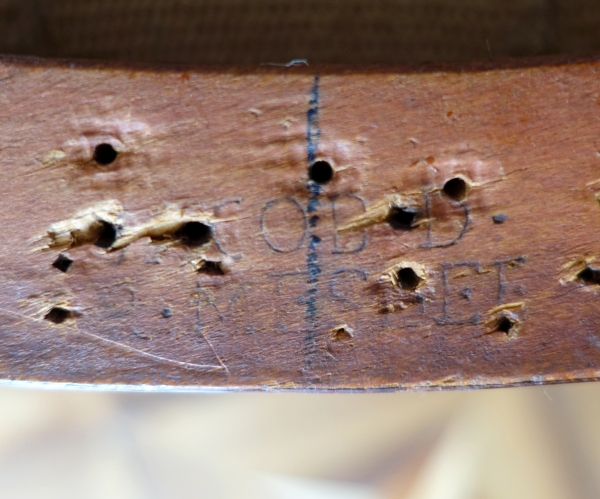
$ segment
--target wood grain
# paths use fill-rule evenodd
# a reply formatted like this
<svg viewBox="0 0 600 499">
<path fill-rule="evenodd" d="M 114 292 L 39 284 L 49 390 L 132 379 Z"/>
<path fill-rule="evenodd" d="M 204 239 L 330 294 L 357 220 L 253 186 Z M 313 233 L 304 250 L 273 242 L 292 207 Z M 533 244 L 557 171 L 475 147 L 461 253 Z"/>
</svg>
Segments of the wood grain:
<svg viewBox="0 0 600 499">
<path fill-rule="evenodd" d="M 0 212 L 4 220 L 0 262 L 0 375 L 2 379 L 165 389 L 294 389 L 345 390 L 481 387 L 598 379 L 600 370 L 599 298 L 600 252 L 594 235 L 600 224 L 600 103 L 599 62 L 553 63 L 510 68 L 432 71 L 293 67 L 184 71 L 100 67 L 7 59 L 0 64 Z"/>
</svg>

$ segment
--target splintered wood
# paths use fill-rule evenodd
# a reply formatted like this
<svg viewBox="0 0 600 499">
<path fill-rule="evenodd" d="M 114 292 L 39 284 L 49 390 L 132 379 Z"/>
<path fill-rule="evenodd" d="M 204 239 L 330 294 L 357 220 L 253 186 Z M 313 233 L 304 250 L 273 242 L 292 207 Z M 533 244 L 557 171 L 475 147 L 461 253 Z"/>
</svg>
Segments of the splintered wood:
<svg viewBox="0 0 600 499">
<path fill-rule="evenodd" d="M 600 226 L 600 63 L 593 61 L 490 70 L 403 72 L 391 69 L 347 70 L 307 67 L 181 71 L 103 68 L 6 59 L 0 66 L 1 196 L 3 243 L 0 250 L 0 377 L 7 382 L 32 381 L 164 389 L 241 389 L 344 390 L 484 387 L 589 380 L 600 378 L 600 248 L 592 236 Z"/>
</svg>

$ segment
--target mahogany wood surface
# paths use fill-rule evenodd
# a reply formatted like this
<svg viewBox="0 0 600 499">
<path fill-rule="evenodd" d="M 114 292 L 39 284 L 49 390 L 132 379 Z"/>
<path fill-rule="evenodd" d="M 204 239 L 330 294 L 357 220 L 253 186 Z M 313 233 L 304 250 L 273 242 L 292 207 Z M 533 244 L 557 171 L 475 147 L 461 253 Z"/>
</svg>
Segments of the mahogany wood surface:
<svg viewBox="0 0 600 499">
<path fill-rule="evenodd" d="M 6 59 L 0 65 L 0 210 L 3 234 L 0 256 L 0 375 L 1 379 L 168 389 L 344 390 L 485 387 L 598 379 L 600 371 L 600 251 L 595 235 L 600 226 L 600 61 L 587 61 L 489 69 L 415 71 L 389 68 L 261 67 L 252 69 L 154 70 Z"/>
</svg>

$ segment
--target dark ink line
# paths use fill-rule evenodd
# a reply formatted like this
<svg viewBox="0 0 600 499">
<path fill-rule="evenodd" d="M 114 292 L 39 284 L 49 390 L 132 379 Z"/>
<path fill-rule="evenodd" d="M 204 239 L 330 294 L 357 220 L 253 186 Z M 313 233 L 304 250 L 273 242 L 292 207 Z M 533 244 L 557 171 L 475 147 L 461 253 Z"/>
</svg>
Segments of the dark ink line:
<svg viewBox="0 0 600 499">
<path fill-rule="evenodd" d="M 319 197 L 321 193 L 321 185 L 309 179 L 307 183 L 308 198 L 307 209 L 308 216 L 311 222 L 309 226 L 309 242 L 307 256 L 308 288 L 306 300 L 305 323 L 308 331 L 305 340 L 305 355 L 306 367 L 309 368 L 318 350 L 316 341 L 317 333 L 317 297 L 319 277 L 321 270 L 318 260 L 318 249 L 321 239 L 315 233 L 319 220 L 316 214 L 319 206 Z M 315 76 L 310 94 L 309 107 L 307 114 L 307 173 L 316 158 L 316 153 L 321 132 L 318 124 L 319 102 L 319 76 Z"/>
<path fill-rule="evenodd" d="M 329 281 L 330 290 L 331 294 L 335 299 L 343 301 L 355 306 L 361 306 L 359 304 L 336 291 L 335 285 L 338 276 L 348 273 L 358 274 L 363 281 L 368 281 L 368 276 L 367 272 L 360 268 L 352 268 L 342 268 L 335 271 L 331 274 Z"/>
<path fill-rule="evenodd" d="M 230 204 L 234 204 L 241 205 L 243 200 L 240 198 L 235 198 L 233 199 L 225 200 L 216 206 L 214 210 L 214 216 L 218 217 L 221 209 L 225 206 Z M 214 235 L 214 240 L 217 247 L 219 251 L 226 255 L 231 257 L 234 259 L 239 259 L 243 258 L 243 254 L 239 253 L 240 254 L 230 254 L 224 249 L 222 244 L 217 234 L 216 229 Z"/>
<path fill-rule="evenodd" d="M 461 202 L 459 206 L 463 207 L 465 220 L 460 233 L 455 239 L 446 243 L 434 243 L 432 240 L 432 233 L 431 220 L 427 224 L 427 242 L 420 247 L 431 249 L 436 248 L 443 248 L 452 246 L 460 241 L 465 235 L 471 223 L 470 212 L 469 205 L 465 202 Z M 426 212 L 426 219 L 430 220 L 431 214 L 430 215 L 431 207 L 430 192 L 424 192 L 426 204 L 425 210 Z"/>
<path fill-rule="evenodd" d="M 512 259 L 504 260 L 496 260 L 492 262 L 498 269 L 498 287 L 497 304 L 501 305 L 503 300 L 506 289 L 505 268 L 508 264 L 513 263 L 518 264 L 522 264 L 526 261 L 526 257 L 521 256 Z"/>
<path fill-rule="evenodd" d="M 309 108 L 307 112 L 307 149 L 309 168 L 316 159 L 316 152 L 320 135 L 320 130 L 318 125 L 319 99 L 319 76 L 315 76 L 313 82 L 313 86 L 311 90 L 309 104 Z"/>
<path fill-rule="evenodd" d="M 482 271 L 481 263 L 478 261 L 463 261 L 454 263 L 446 262 L 442 262 L 440 265 L 442 269 L 443 301 L 443 313 L 442 317 L 434 317 L 434 321 L 438 324 L 443 325 L 459 325 L 478 324 L 481 320 L 479 312 L 475 314 L 468 320 L 453 319 L 449 316 L 448 307 L 449 309 L 448 296 L 449 292 L 448 285 L 448 270 L 457 267 L 466 267 L 473 268 L 480 275 Z"/>
<path fill-rule="evenodd" d="M 116 262 L 117 267 L 118 266 L 122 265 L 125 259 L 126 252 L 126 248 L 124 248 L 120 253 L 118 258 Z"/>
<path fill-rule="evenodd" d="M 274 251 L 282 253 L 287 253 L 295 251 L 301 248 L 307 235 L 309 224 L 304 208 L 298 200 L 288 195 L 287 197 L 279 198 L 268 201 L 264 206 L 262 210 L 260 225 L 261 223 L 261 233 L 266 244 Z M 304 222 L 303 232 L 301 237 L 296 246 L 289 248 L 283 248 L 276 245 L 267 236 L 268 232 L 266 229 L 265 217 L 269 209 L 276 204 L 277 204 L 283 201 L 288 201 L 296 205 L 302 214 Z"/>
<path fill-rule="evenodd" d="M 357 253 L 363 251 L 367 244 L 367 236 L 363 231 L 363 237 L 361 243 L 355 248 L 347 250 L 341 249 L 339 247 L 339 243 L 338 226 L 336 204 L 337 200 L 342 196 L 336 196 L 331 199 L 332 212 L 334 227 L 334 247 L 333 254 L 346 254 Z M 360 196 L 353 194 L 345 194 L 346 197 L 359 200 L 361 203 L 363 208 L 363 212 L 366 212 L 366 202 Z"/>
<path fill-rule="evenodd" d="M 120 284 L 111 289 L 112 293 L 107 291 L 103 293 L 102 298 L 104 306 L 110 311 L 106 316 L 106 318 L 111 319 L 123 317 L 129 314 L 136 306 L 136 297 L 135 290 L 126 284 Z M 111 294 L 114 296 L 114 289 L 122 288 L 131 295 L 131 301 L 123 309 L 119 309 L 119 303 L 115 302 L 111 302 Z"/>
</svg>

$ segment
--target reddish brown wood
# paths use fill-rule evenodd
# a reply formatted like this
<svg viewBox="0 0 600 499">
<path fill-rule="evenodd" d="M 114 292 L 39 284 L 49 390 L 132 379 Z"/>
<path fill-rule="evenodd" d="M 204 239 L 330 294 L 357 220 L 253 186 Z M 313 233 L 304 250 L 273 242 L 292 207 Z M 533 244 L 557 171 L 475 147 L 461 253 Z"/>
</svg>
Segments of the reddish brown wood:
<svg viewBox="0 0 600 499">
<path fill-rule="evenodd" d="M 2 379 L 178 388 L 301 389 L 339 390 L 478 387 L 597 379 L 600 371 L 599 250 L 595 235 L 600 223 L 600 84 L 597 61 L 523 68 L 415 73 L 378 69 L 344 71 L 299 67 L 230 71 L 159 71 L 69 66 L 6 60 L 0 66 L 1 213 L 4 219 L 0 263 L 0 375 Z M 321 185 L 307 179 L 310 164 L 325 160 L 335 169 L 332 180 Z"/>
</svg>

